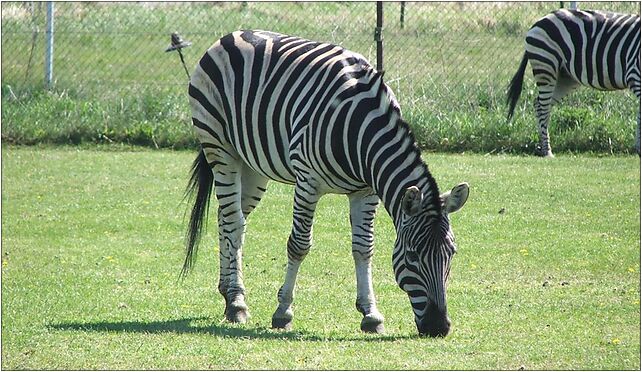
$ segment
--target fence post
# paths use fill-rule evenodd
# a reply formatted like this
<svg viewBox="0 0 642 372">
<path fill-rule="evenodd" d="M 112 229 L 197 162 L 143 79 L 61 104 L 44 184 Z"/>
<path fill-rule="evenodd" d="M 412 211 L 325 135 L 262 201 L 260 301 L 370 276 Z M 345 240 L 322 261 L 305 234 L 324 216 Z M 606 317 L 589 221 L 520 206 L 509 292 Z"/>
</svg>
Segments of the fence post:
<svg viewBox="0 0 642 372">
<path fill-rule="evenodd" d="M 54 1 L 47 1 L 46 39 L 45 62 L 45 81 L 46 89 L 52 89 L 53 73 L 53 65 L 54 31 Z"/>
<path fill-rule="evenodd" d="M 577 1 L 570 1 L 570 9 L 573 10 L 577 10 Z"/>
<path fill-rule="evenodd" d="M 382 71 L 384 67 L 383 60 L 383 33 L 382 35 L 383 27 L 383 1 L 377 1 L 376 6 L 376 17 L 375 40 L 377 44 L 377 57 L 376 68 L 378 71 Z"/>
<path fill-rule="evenodd" d="M 405 1 L 401 1 L 400 4 L 400 28 L 402 29 L 404 28 L 405 14 Z"/>
</svg>

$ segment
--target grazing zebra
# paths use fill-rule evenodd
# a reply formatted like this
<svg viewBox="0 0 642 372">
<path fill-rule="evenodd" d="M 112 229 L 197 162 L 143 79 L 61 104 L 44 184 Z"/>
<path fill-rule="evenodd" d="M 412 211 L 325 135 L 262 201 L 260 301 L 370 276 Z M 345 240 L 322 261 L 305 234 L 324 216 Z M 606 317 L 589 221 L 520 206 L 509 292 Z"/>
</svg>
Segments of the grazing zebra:
<svg viewBox="0 0 642 372">
<path fill-rule="evenodd" d="M 468 198 L 468 185 L 464 182 L 440 197 L 436 182 L 428 170 L 407 124 L 402 120 L 399 106 L 391 90 L 383 81 L 383 73 L 374 70 L 364 57 L 337 46 L 264 31 L 238 31 L 221 38 L 203 56 L 191 77 L 189 92 L 194 129 L 202 148 L 193 165 L 187 192 L 195 198 L 189 226 L 183 275 L 192 268 L 210 194 L 213 188 L 219 203 L 218 218 L 220 253 L 220 275 L 218 290 L 226 300 L 225 317 L 232 322 L 244 322 L 248 316 L 242 272 L 242 248 L 247 217 L 261 200 L 269 180 L 294 185 L 293 225 L 287 244 L 287 266 L 284 283 L 278 292 L 278 306 L 272 318 L 272 328 L 290 329 L 293 317 L 292 304 L 298 269 L 311 247 L 313 217 L 319 198 L 326 193 L 346 194 L 349 200 L 353 255 L 357 282 L 356 309 L 362 313 L 361 331 L 382 333 L 384 319 L 377 308 L 371 276 L 371 259 L 374 247 L 373 234 L 375 212 L 381 199 L 394 220 L 397 236 L 392 258 L 396 282 L 409 295 L 418 331 L 421 335 L 446 336 L 450 326 L 446 304 L 446 285 L 452 257 L 456 249 L 447 214 L 460 210 Z"/>
<path fill-rule="evenodd" d="M 535 105 L 538 121 L 541 150 L 541 156 L 553 157 L 550 145 L 548 129 L 551 106 L 580 84 L 602 90 L 630 89 L 640 100 L 640 16 L 592 11 L 585 11 L 561 9 L 554 12 L 537 21 L 527 33 L 525 51 L 518 70 L 512 79 L 508 89 L 509 119 L 512 117 L 516 103 L 521 93 L 526 61 L 530 62 L 539 93 Z M 640 155 L 640 116 L 638 111 L 638 123 L 635 144 L 636 151 Z"/>
</svg>

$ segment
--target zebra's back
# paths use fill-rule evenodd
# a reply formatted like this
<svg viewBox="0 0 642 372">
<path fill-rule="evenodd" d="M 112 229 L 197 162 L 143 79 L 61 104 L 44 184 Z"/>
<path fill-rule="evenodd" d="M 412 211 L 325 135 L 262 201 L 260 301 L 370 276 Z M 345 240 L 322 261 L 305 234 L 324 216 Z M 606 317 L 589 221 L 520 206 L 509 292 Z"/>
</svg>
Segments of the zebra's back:
<svg viewBox="0 0 642 372">
<path fill-rule="evenodd" d="M 252 169 L 267 178 L 287 183 L 294 183 L 296 179 L 296 161 L 308 161 L 314 159 L 321 164 L 327 156 L 336 156 L 341 167 L 339 172 L 344 182 L 353 185 L 357 189 L 365 186 L 343 152 L 348 150 L 349 144 L 345 143 L 346 113 L 341 110 L 342 102 L 355 99 L 359 90 L 368 91 L 374 71 L 364 57 L 337 46 L 264 31 L 238 31 L 220 38 L 203 56 L 192 77 L 189 88 L 195 128 L 205 151 L 234 151 Z M 329 178 L 336 179 L 337 168 Z M 322 152 L 309 155 L 306 150 Z M 321 147 L 333 147 L 327 151 L 322 151 Z"/>
</svg>

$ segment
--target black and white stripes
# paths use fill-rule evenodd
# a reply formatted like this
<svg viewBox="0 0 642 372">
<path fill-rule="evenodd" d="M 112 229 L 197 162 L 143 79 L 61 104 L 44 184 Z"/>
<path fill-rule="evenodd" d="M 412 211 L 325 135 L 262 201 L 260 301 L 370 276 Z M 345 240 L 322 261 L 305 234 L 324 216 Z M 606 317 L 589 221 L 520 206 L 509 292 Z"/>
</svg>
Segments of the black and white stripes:
<svg viewBox="0 0 642 372">
<path fill-rule="evenodd" d="M 640 16 L 604 12 L 571 10 L 562 9 L 554 12 L 537 21 L 527 33 L 525 52 L 518 70 L 511 82 L 508 93 L 509 112 L 508 116 L 511 117 L 522 90 L 522 83 L 527 62 L 530 62 L 539 92 L 535 106 L 537 114 L 542 155 L 552 157 L 548 129 L 551 106 L 580 84 L 602 90 L 630 89 L 640 99 Z M 638 126 L 635 147 L 640 154 L 640 118 L 638 113 Z"/>
<path fill-rule="evenodd" d="M 447 334 L 449 326 L 446 310 L 445 290 L 451 258 L 455 250 L 447 214 L 460 208 L 466 201 L 469 186 L 462 184 L 440 197 L 437 185 L 423 161 L 407 124 L 402 120 L 399 106 L 392 92 L 383 81 L 383 74 L 373 69 L 363 56 L 337 46 L 264 31 L 238 31 L 220 38 L 203 56 L 191 78 L 189 92 L 195 133 L 201 142 L 203 155 L 198 156 L 192 175 L 193 191 L 198 193 L 193 211 L 184 270 L 189 270 L 195 252 L 202 220 L 205 214 L 203 193 L 213 184 L 219 204 L 220 275 L 219 290 L 226 299 L 226 317 L 232 321 L 244 321 L 248 315 L 241 270 L 242 248 L 246 218 L 260 201 L 269 179 L 295 185 L 292 231 L 287 243 L 288 263 L 284 282 L 278 294 L 279 305 L 272 319 L 273 327 L 290 328 L 293 317 L 292 303 L 298 269 L 311 247 L 314 212 L 319 198 L 327 192 L 348 195 L 353 238 L 352 250 L 357 280 L 357 308 L 363 315 L 361 330 L 379 333 L 383 328 L 383 318 L 376 306 L 371 273 L 374 215 L 380 199 L 394 220 L 398 235 L 393 254 L 393 264 L 397 283 L 409 294 L 419 332 L 434 336 Z M 407 263 L 407 254 L 417 259 L 411 264 Z"/>
</svg>

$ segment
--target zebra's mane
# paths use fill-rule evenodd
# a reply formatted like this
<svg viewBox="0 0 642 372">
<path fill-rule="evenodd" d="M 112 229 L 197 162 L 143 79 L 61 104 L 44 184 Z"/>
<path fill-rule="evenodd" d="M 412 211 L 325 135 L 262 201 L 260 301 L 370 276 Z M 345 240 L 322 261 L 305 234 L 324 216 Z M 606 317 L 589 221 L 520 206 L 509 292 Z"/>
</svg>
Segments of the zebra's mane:
<svg viewBox="0 0 642 372">
<path fill-rule="evenodd" d="M 435 179 L 430 172 L 427 165 L 421 157 L 421 151 L 417 143 L 414 135 L 408 122 L 399 117 L 397 124 L 398 128 L 402 131 L 403 135 L 409 139 L 408 144 L 408 150 L 415 157 L 416 161 L 415 167 L 419 167 L 421 170 L 421 176 L 425 177 L 426 185 L 414 185 L 419 187 L 424 194 L 423 206 L 430 208 L 429 212 L 439 218 L 442 214 L 442 208 L 439 189 Z"/>
</svg>

